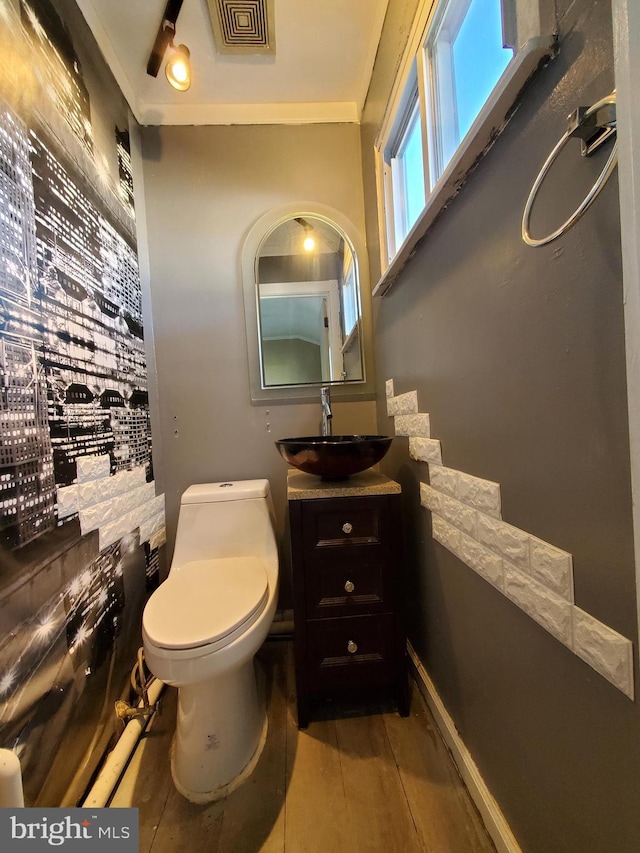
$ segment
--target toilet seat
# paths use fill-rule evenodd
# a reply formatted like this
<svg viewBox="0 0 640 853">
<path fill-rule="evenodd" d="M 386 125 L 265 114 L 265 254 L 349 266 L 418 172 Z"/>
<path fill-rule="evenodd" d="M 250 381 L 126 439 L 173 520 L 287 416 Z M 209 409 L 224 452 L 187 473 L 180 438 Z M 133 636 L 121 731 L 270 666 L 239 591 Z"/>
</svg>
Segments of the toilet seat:
<svg viewBox="0 0 640 853">
<path fill-rule="evenodd" d="M 149 600 L 143 612 L 143 631 L 146 639 L 159 649 L 174 650 L 179 656 L 187 650 L 213 651 L 226 645 L 249 628 L 258 619 L 268 600 L 268 579 L 263 563 L 255 557 L 236 557 L 194 561 L 173 569 Z"/>
</svg>

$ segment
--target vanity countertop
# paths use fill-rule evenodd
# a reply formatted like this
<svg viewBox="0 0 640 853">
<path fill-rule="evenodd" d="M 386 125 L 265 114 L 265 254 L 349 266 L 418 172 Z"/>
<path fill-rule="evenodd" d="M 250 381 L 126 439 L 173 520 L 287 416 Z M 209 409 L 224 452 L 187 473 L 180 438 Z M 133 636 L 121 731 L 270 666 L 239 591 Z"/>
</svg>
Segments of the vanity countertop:
<svg viewBox="0 0 640 853">
<path fill-rule="evenodd" d="M 292 468 L 288 470 L 287 493 L 288 500 L 298 500 L 340 497 L 352 497 L 397 494 L 401 492 L 401 486 L 395 481 L 376 471 L 370 469 L 340 481 L 324 481 L 320 477 L 297 470 Z"/>
</svg>

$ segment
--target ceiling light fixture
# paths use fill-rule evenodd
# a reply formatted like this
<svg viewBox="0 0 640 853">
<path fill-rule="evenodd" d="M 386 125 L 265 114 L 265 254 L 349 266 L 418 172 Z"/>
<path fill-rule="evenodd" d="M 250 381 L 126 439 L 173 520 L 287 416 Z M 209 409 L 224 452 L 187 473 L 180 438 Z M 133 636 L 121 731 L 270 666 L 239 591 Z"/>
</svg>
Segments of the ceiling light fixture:
<svg viewBox="0 0 640 853">
<path fill-rule="evenodd" d="M 150 76 L 157 77 L 160 68 L 168 47 L 173 48 L 174 53 L 167 62 L 166 71 L 167 79 L 171 85 L 179 91 L 185 91 L 191 86 L 191 77 L 190 54 L 188 48 L 184 45 L 174 46 L 174 40 L 177 18 L 182 6 L 183 0 L 168 0 L 161 21 L 147 66 L 147 72 Z"/>
<path fill-rule="evenodd" d="M 309 252 L 313 251 L 316 245 L 316 242 L 314 238 L 311 234 L 313 227 L 309 222 L 301 217 L 295 217 L 295 220 L 304 230 L 305 235 L 303 243 L 304 249 Z"/>
<path fill-rule="evenodd" d="M 166 77 L 171 86 L 179 91 L 187 91 L 191 84 L 191 76 L 190 53 L 188 48 L 183 44 L 176 47 L 172 45 L 174 50 L 173 54 L 166 63 L 165 71 Z"/>
</svg>

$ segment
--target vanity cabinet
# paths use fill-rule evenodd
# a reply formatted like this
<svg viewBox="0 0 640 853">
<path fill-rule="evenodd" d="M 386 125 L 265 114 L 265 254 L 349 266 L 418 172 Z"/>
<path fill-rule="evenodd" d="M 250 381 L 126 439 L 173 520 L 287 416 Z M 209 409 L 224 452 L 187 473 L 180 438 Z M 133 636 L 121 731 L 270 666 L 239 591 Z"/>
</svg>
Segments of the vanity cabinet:
<svg viewBox="0 0 640 853">
<path fill-rule="evenodd" d="M 308 724 L 310 707 L 313 702 L 324 698 L 363 697 L 369 689 L 386 689 L 393 697 L 402 716 L 408 713 L 408 689 L 406 659 L 406 641 L 402 616 L 402 546 L 400 485 L 382 475 L 368 471 L 340 483 L 323 482 L 316 477 L 295 471 L 289 474 L 288 492 L 294 596 L 295 656 L 298 724 L 302 728 Z"/>
</svg>

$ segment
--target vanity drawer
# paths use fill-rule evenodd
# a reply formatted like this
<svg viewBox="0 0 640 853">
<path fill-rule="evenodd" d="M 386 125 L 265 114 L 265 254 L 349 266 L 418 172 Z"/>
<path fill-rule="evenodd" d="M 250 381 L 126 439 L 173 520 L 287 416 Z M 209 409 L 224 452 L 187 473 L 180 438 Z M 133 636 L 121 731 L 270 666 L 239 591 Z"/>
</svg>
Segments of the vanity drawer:
<svg viewBox="0 0 640 853">
<path fill-rule="evenodd" d="M 384 609 L 388 609 L 386 592 L 385 565 L 379 561 L 365 561 L 355 559 L 335 562 L 328 560 L 310 567 L 305 575 L 306 612 L 307 618 L 315 618 L 372 613 Z"/>
<path fill-rule="evenodd" d="M 365 498 L 345 498 L 339 501 L 322 499 L 306 502 L 303 508 L 302 535 L 305 554 L 309 557 L 325 556 L 329 551 L 359 549 L 374 550 L 387 549 L 389 537 L 388 503 L 386 497 L 367 497 Z"/>
<path fill-rule="evenodd" d="M 361 687 L 381 685 L 389 682 L 394 672 L 394 617 L 391 613 L 379 616 L 360 616 L 310 621 L 307 626 L 307 654 L 306 665 L 311 692 L 321 691 L 331 688 L 343 689 L 357 686 Z"/>
</svg>

